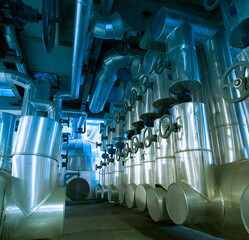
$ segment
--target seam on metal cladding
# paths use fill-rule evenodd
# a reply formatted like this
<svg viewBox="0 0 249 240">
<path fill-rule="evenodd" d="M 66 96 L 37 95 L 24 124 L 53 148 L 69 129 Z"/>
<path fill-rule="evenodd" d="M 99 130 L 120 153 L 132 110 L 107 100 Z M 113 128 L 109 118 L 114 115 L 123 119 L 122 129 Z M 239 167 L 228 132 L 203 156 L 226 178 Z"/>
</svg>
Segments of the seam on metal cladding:
<svg viewBox="0 0 249 240">
<path fill-rule="evenodd" d="M 33 156 L 42 157 L 50 159 L 55 161 L 58 162 L 58 160 L 50 156 L 42 154 L 38 154 L 28 153 L 15 153 L 11 156 L 28 156 L 26 155 Z"/>
<path fill-rule="evenodd" d="M 190 150 L 185 150 L 175 151 L 175 155 L 176 154 L 184 152 L 194 152 L 198 151 L 205 152 L 211 152 L 212 154 L 212 150 L 204 149 L 192 149 Z"/>
<path fill-rule="evenodd" d="M 213 131 L 219 128 L 228 127 L 232 126 L 236 126 L 239 125 L 248 127 L 248 125 L 243 123 L 233 123 L 231 124 L 223 124 L 209 130 L 209 131 Z"/>
</svg>

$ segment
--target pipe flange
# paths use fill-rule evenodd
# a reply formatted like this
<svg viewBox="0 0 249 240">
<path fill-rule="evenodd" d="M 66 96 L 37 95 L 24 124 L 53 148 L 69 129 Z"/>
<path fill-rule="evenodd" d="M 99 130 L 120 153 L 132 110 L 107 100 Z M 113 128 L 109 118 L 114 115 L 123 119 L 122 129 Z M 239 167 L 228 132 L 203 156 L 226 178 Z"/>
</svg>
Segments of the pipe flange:
<svg viewBox="0 0 249 240">
<path fill-rule="evenodd" d="M 238 103 L 244 100 L 249 97 L 249 77 L 246 77 L 246 72 L 249 68 L 249 63 L 245 61 L 239 61 L 241 62 L 237 62 L 229 67 L 224 73 L 221 80 L 221 84 L 220 84 L 222 96 L 227 102 L 234 103 Z M 225 83 L 228 78 L 230 73 L 237 68 L 239 68 L 242 67 L 242 69 L 237 78 L 233 81 L 229 83 Z M 234 89 L 238 90 L 240 95 L 240 97 L 236 98 L 232 98 L 230 92 L 234 90 Z"/>
</svg>

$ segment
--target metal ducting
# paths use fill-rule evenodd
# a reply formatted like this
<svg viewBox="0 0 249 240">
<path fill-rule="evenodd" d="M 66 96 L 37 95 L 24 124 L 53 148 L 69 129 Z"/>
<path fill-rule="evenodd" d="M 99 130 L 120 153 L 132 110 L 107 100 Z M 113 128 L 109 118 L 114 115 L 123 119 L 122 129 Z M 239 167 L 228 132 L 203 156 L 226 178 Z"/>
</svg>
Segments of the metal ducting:
<svg viewBox="0 0 249 240">
<path fill-rule="evenodd" d="M 15 129 L 16 120 L 16 116 L 8 113 L 2 112 L 0 112 L 0 169 L 3 170 L 10 172 L 12 167 L 11 166 L 11 159 L 12 149 L 13 137 Z"/>
<path fill-rule="evenodd" d="M 126 68 L 130 68 L 133 60 L 138 54 L 134 53 L 136 52 L 131 52 L 126 55 L 122 55 L 118 53 L 113 49 L 107 53 L 104 57 L 102 66 L 100 70 L 96 73 L 95 81 L 97 82 L 96 86 L 93 90 L 93 92 L 91 98 L 89 107 L 90 111 L 94 113 L 98 113 L 102 111 L 103 110 L 108 97 L 113 86 L 117 78 L 116 74 L 118 69 L 126 67 Z"/>
</svg>

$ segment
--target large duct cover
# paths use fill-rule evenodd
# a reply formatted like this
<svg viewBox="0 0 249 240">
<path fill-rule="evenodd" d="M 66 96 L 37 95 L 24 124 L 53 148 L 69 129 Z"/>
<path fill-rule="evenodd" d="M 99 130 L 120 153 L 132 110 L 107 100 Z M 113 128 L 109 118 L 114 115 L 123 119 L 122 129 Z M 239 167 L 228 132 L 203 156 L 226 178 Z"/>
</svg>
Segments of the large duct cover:
<svg viewBox="0 0 249 240">
<path fill-rule="evenodd" d="M 68 159 L 67 170 L 83 171 L 87 171 L 92 170 L 92 163 L 91 146 L 89 142 L 84 140 L 78 139 L 74 139 L 76 140 L 71 140 L 68 145 Z"/>
</svg>

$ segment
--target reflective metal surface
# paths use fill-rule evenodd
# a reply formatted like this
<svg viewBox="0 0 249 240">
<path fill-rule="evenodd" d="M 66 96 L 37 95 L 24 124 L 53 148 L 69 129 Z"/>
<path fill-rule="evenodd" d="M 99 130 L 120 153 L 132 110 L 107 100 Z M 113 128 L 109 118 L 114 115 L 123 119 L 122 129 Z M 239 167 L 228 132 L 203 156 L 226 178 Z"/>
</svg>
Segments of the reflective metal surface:
<svg viewBox="0 0 249 240">
<path fill-rule="evenodd" d="M 215 184 L 214 179 L 213 161 L 208 131 L 207 120 L 205 111 L 205 107 L 203 103 L 189 102 L 180 104 L 173 107 L 172 112 L 173 122 L 177 124 L 177 131 L 175 134 L 175 147 L 176 169 L 177 182 L 181 182 L 190 186 L 206 198 L 212 200 L 214 193 Z"/>
<path fill-rule="evenodd" d="M 126 203 L 125 202 L 125 194 L 127 186 L 125 183 L 122 183 L 119 187 L 119 202 L 122 204 Z"/>
<path fill-rule="evenodd" d="M 153 84 L 154 97 L 153 104 L 154 107 L 157 108 L 169 107 L 176 103 L 177 103 L 176 95 L 175 97 L 169 90 L 169 82 L 168 75 L 166 70 L 163 70 L 163 72 L 159 74 L 153 73 L 155 74 L 151 74 L 150 79 L 150 80 Z"/>
<path fill-rule="evenodd" d="M 15 203 L 9 190 L 5 195 L 3 217 L 4 221 L 1 224 L 3 228 L 2 239 L 33 239 L 56 238 L 62 236 L 64 227 L 65 205 L 65 188 L 56 188 L 52 194 L 49 197 L 30 217 L 26 217 L 23 213 L 18 207 Z"/>
<path fill-rule="evenodd" d="M 249 149 L 248 128 L 244 112 L 241 103 L 232 104 L 227 102 L 222 98 L 220 90 L 220 84 L 222 76 L 225 71 L 232 63 L 231 55 L 227 38 L 224 32 L 220 30 L 213 38 L 206 42 L 198 52 L 200 70 L 201 74 L 202 82 L 205 87 L 203 87 L 204 100 L 206 104 L 209 128 L 215 163 L 216 165 L 220 165 L 248 158 L 249 156 Z"/>
<path fill-rule="evenodd" d="M 142 66 L 143 57 L 141 56 L 139 56 L 135 58 L 132 63 L 131 68 L 131 74 L 133 79 L 139 79 L 141 75 L 145 74 L 143 72 L 143 64 Z"/>
<path fill-rule="evenodd" d="M 249 24 L 249 15 L 247 10 L 249 6 L 249 2 L 245 0 L 234 0 L 232 1 L 221 1 L 221 10 L 223 17 L 224 24 L 229 41 L 231 45 L 235 47 L 242 48 L 248 46 L 248 34 L 247 30 L 246 30 Z"/>
<path fill-rule="evenodd" d="M 8 113 L 0 112 L 0 169 L 8 171 L 11 171 L 11 157 L 12 149 L 13 137 L 15 129 L 16 118 L 15 115 L 10 114 Z"/>
<path fill-rule="evenodd" d="M 164 7 L 163 7 L 161 8 L 160 8 L 155 17 L 153 22 L 152 29 L 152 36 L 155 41 L 164 42 L 169 33 L 175 28 L 181 24 L 185 22 L 186 22 L 190 23 L 193 29 L 195 36 L 195 40 L 198 44 L 202 44 L 203 43 L 213 36 L 220 28 L 216 23 L 208 21 L 208 20 L 178 11 L 174 10 L 170 10 Z"/>
<path fill-rule="evenodd" d="M 13 149 L 12 180 L 12 193 L 16 203 L 26 216 L 30 216 L 34 211 L 48 199 L 56 187 L 57 169 L 57 163 L 60 159 L 61 147 L 61 138 L 62 126 L 57 122 L 44 117 L 30 116 L 25 116 L 20 119 L 19 127 L 18 129 L 16 143 Z"/>
<path fill-rule="evenodd" d="M 104 200 L 108 200 L 108 186 L 106 185 L 102 185 L 101 188 L 101 198 Z"/>
<path fill-rule="evenodd" d="M 135 208 L 136 206 L 135 196 L 136 192 L 137 185 L 133 183 L 132 183 L 128 185 L 127 186 L 125 193 L 125 201 L 128 208 Z"/>
<path fill-rule="evenodd" d="M 96 77 L 95 81 L 98 82 L 93 90 L 93 94 L 92 94 L 89 106 L 90 111 L 94 113 L 98 113 L 102 111 L 103 110 L 108 97 L 113 86 L 117 78 L 117 74 L 116 74 L 119 68 L 124 67 L 131 67 L 132 62 L 136 55 L 135 53 L 129 53 L 126 55 L 121 55 L 114 50 L 111 50 L 104 56 L 102 68 L 96 73 Z"/>
<path fill-rule="evenodd" d="M 161 188 L 151 188 L 147 193 L 147 205 L 150 216 L 153 220 L 153 221 L 158 222 L 165 221 L 170 219 L 167 212 L 166 207 L 166 195 L 167 193 L 165 189 Z"/>
<path fill-rule="evenodd" d="M 167 37 L 165 41 L 166 57 L 167 61 L 169 61 L 171 65 L 171 72 L 169 78 L 169 89 L 172 93 L 177 94 L 191 91 L 195 91 L 199 89 L 201 84 L 200 79 L 196 52 L 194 38 L 194 33 L 191 25 L 187 23 L 184 23 L 174 29 Z"/>
<path fill-rule="evenodd" d="M 68 159 L 67 170 L 82 171 L 88 171 L 92 170 L 92 158 L 91 145 L 88 141 L 80 139 L 76 139 L 74 140 L 70 140 L 67 151 L 68 151 Z"/>
<path fill-rule="evenodd" d="M 136 189 L 135 196 L 135 200 L 137 208 L 140 212 L 142 212 L 146 210 L 147 210 L 147 195 L 148 191 L 152 188 L 152 186 L 148 184 L 139 184 Z"/>
<path fill-rule="evenodd" d="M 167 189 L 170 184 L 176 182 L 176 175 L 175 154 L 175 135 L 171 134 L 169 138 L 165 139 L 160 137 L 159 134 L 159 123 L 160 119 L 158 119 L 154 121 L 154 129 L 156 136 L 157 134 L 156 153 L 156 184 L 157 184 Z"/>
<path fill-rule="evenodd" d="M 115 116 L 115 121 L 114 125 L 115 131 L 115 139 L 119 141 L 123 141 L 122 140 L 124 137 L 124 117 L 125 117 L 123 112 L 118 112 Z"/>
</svg>

